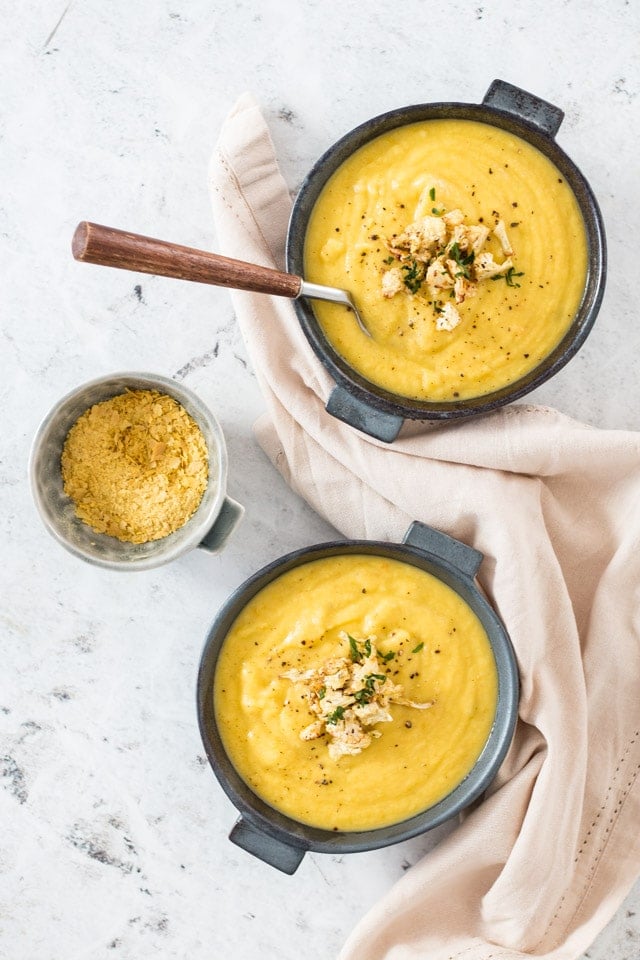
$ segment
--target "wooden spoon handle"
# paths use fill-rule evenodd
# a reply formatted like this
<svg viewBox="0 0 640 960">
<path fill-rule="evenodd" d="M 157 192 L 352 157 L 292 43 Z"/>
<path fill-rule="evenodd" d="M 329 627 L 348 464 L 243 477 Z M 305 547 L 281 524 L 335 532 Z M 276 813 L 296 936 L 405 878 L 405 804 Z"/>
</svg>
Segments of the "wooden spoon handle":
<svg viewBox="0 0 640 960">
<path fill-rule="evenodd" d="M 72 241 L 72 250 L 75 260 L 146 273 L 293 298 L 299 295 L 302 281 L 300 277 L 262 266 L 100 225 L 84 221 L 77 226 Z"/>
</svg>

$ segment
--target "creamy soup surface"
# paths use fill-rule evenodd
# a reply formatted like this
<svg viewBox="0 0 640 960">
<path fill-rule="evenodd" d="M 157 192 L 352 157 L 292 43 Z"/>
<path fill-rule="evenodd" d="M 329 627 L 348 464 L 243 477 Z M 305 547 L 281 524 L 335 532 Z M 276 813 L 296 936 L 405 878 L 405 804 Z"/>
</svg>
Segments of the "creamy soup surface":
<svg viewBox="0 0 640 960">
<path fill-rule="evenodd" d="M 488 637 L 476 615 L 450 587 L 413 565 L 392 559 L 361 555 L 343 555 L 309 562 L 278 577 L 248 603 L 231 627 L 220 653 L 214 684 L 215 713 L 223 744 L 240 777 L 268 804 L 296 820 L 327 830 L 354 831 L 376 828 L 403 820 L 438 802 L 465 778 L 484 747 L 494 721 L 497 698 L 497 670 Z M 402 687 L 405 697 L 416 703 L 433 703 L 427 710 L 393 702 L 388 709 L 393 718 L 374 727 L 380 733 L 361 753 L 331 759 L 326 735 L 303 741 L 299 734 L 314 720 L 305 686 L 282 675 L 313 669 L 331 658 L 351 656 L 347 634 L 361 645 L 364 638 L 374 638 L 380 655 L 380 676 Z"/>
<path fill-rule="evenodd" d="M 487 124 L 463 120 L 430 120 L 401 127 L 380 136 L 354 153 L 333 175 L 324 188 L 311 215 L 305 247 L 305 276 L 307 280 L 350 290 L 373 338 L 365 336 L 343 307 L 313 300 L 313 309 L 329 341 L 350 366 L 374 384 L 400 396 L 427 401 L 451 401 L 482 396 L 515 382 L 536 367 L 558 344 L 569 327 L 583 296 L 587 273 L 587 247 L 584 223 L 574 194 L 556 167 L 538 150 L 515 135 Z M 388 244 L 414 221 L 461 210 L 469 223 L 492 228 L 502 220 L 513 252 L 513 269 L 501 277 L 479 283 L 477 293 L 456 306 L 461 320 L 454 330 L 437 329 L 437 321 L 447 303 L 454 304 L 451 291 L 436 291 L 423 281 L 418 290 L 408 260 L 404 287 L 390 299 L 382 296 L 382 279 L 390 264 Z M 500 261 L 505 255 L 497 238 L 491 233 L 484 248 Z"/>
</svg>

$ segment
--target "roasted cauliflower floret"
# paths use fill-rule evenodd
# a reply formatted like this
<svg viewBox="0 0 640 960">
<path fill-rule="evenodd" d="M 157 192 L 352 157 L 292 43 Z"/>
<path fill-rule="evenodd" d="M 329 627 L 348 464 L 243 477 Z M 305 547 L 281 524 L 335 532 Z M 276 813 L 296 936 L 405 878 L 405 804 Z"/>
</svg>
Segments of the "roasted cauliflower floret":
<svg viewBox="0 0 640 960">
<path fill-rule="evenodd" d="M 404 286 L 401 269 L 398 267 L 392 267 L 383 274 L 382 279 L 382 288 L 383 296 L 390 299 L 402 290 Z"/>
<path fill-rule="evenodd" d="M 446 242 L 446 226 L 441 217 L 427 216 L 409 225 L 402 234 L 395 237 L 393 241 L 393 246 L 398 249 L 407 251 L 413 258 L 427 262 L 431 259 L 436 250 Z"/>
<path fill-rule="evenodd" d="M 505 257 L 512 257 L 514 252 L 508 237 L 504 221 L 500 219 L 497 222 L 493 230 L 494 234 L 500 243 Z"/>
<path fill-rule="evenodd" d="M 450 231 L 453 231 L 454 227 L 463 223 L 465 219 L 464 213 L 460 209 L 455 209 L 442 215 L 442 220 Z"/>
<path fill-rule="evenodd" d="M 450 289 L 454 284 L 454 279 L 445 265 L 443 258 L 438 258 L 429 265 L 426 275 L 426 281 L 429 286 L 436 290 Z"/>
<path fill-rule="evenodd" d="M 442 331 L 452 331 L 461 321 L 460 315 L 455 307 L 450 303 L 446 303 L 444 307 L 437 317 L 436 322 L 436 329 Z"/>
<path fill-rule="evenodd" d="M 471 225 L 467 227 L 467 234 L 470 248 L 476 256 L 481 252 L 489 236 L 489 228 L 483 225 Z"/>
<path fill-rule="evenodd" d="M 474 274 L 477 280 L 480 281 L 502 275 L 507 273 L 507 271 L 513 268 L 513 261 L 509 258 L 501 263 L 496 263 L 491 253 L 486 252 L 481 254 L 474 260 Z"/>
<path fill-rule="evenodd" d="M 465 225 L 461 224 L 455 226 L 449 236 L 449 239 L 447 245 L 447 251 L 450 251 L 453 246 L 456 245 L 461 253 L 468 253 L 470 249 L 470 242 L 468 234 L 468 229 Z"/>
<path fill-rule="evenodd" d="M 454 288 L 454 297 L 457 304 L 461 304 L 467 299 L 477 294 L 478 284 L 462 276 L 458 276 L 455 281 Z"/>
<path fill-rule="evenodd" d="M 352 709 L 360 723 L 366 726 L 371 726 L 378 723 L 385 722 L 391 722 L 392 716 L 388 710 L 377 703 L 373 702 L 368 704 L 358 705 Z"/>
<path fill-rule="evenodd" d="M 358 721 L 352 718 L 336 722 L 332 740 L 328 746 L 328 751 L 331 758 L 336 760 L 345 755 L 357 755 L 372 743 L 372 733 L 366 732 Z"/>
</svg>

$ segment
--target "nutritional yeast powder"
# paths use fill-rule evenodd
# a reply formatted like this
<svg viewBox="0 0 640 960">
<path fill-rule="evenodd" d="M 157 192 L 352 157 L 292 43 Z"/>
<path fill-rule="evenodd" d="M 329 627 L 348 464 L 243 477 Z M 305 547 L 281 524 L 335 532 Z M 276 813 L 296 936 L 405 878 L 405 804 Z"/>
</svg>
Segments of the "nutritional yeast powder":
<svg viewBox="0 0 640 960">
<path fill-rule="evenodd" d="M 142 543 L 164 537 L 181 527 L 197 509 L 207 484 L 208 474 L 208 452 L 202 432 L 187 411 L 174 398 L 153 390 L 132 390 L 94 405 L 81 415 L 69 432 L 63 448 L 61 463 L 65 493 L 76 503 L 76 515 L 94 530 L 131 543 Z"/>
</svg>

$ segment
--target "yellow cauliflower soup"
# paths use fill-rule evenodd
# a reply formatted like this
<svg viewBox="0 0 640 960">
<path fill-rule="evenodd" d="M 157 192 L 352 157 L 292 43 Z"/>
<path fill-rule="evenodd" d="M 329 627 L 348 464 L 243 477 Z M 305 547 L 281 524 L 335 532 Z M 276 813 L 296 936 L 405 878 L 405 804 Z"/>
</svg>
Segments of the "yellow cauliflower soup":
<svg viewBox="0 0 640 960">
<path fill-rule="evenodd" d="M 327 830 L 346 831 L 369 830 L 402 821 L 437 803 L 464 779 L 482 751 L 493 724 L 497 701 L 497 673 L 489 639 L 477 616 L 451 588 L 413 565 L 384 557 L 348 554 L 311 561 L 281 575 L 260 591 L 242 610 L 227 634 L 218 658 L 213 691 L 216 720 L 225 750 L 239 775 L 266 803 L 297 821 Z"/>
<path fill-rule="evenodd" d="M 350 290 L 372 336 L 364 334 L 343 307 L 314 300 L 313 310 L 330 343 L 351 367 L 370 382 L 402 397 L 434 402 L 481 397 L 519 380 L 547 357 L 568 330 L 581 301 L 587 279 L 587 243 L 583 220 L 574 194 L 555 165 L 533 146 L 511 133 L 488 124 L 465 120 L 429 120 L 396 128 L 361 147 L 329 178 L 312 211 L 305 240 L 304 267 L 306 280 Z"/>
</svg>

